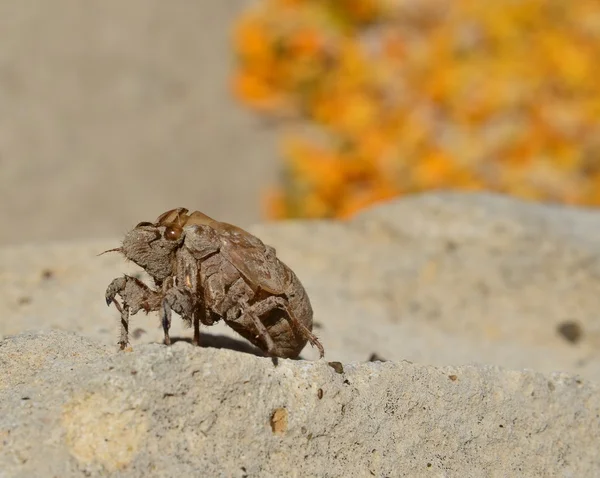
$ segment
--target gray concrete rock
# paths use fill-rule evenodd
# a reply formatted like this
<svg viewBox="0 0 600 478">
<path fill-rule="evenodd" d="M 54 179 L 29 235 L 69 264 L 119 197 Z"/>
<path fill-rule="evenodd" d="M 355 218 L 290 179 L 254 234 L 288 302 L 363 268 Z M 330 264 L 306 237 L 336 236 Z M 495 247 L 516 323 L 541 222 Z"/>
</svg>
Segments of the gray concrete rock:
<svg viewBox="0 0 600 478">
<path fill-rule="evenodd" d="M 307 285 L 325 334 L 330 329 L 326 342 L 334 344 L 341 360 L 355 360 L 374 352 L 394 360 L 407 359 L 429 364 L 468 363 L 493 363 L 514 368 L 533 368 L 540 371 L 567 370 L 600 380 L 600 214 L 596 211 L 528 203 L 499 195 L 440 192 L 409 197 L 368 209 L 346 224 L 321 221 L 261 225 L 251 229 L 266 242 L 275 244 L 280 255 L 293 265 L 299 276 Z"/>
<path fill-rule="evenodd" d="M 271 360 L 236 351 L 194 347 L 182 341 L 170 347 L 154 344 L 139 345 L 130 353 L 109 353 L 106 346 L 73 333 L 56 331 L 17 335 L 0 341 L 0 472 L 3 478 L 42 476 L 116 476 L 127 477 L 168 476 L 313 476 L 336 477 L 391 476 L 597 476 L 600 472 L 599 442 L 600 432 L 600 391 L 596 385 L 571 375 L 510 371 L 494 367 L 433 367 L 401 362 L 344 364 L 338 372 L 325 361 L 314 362 L 281 360 L 275 366 Z"/>
<path fill-rule="evenodd" d="M 295 270 L 309 293 L 315 312 L 315 329 L 326 349 L 326 360 L 341 362 L 333 368 L 324 361 L 280 361 L 275 365 L 221 324 L 204 330 L 202 349 L 184 342 L 192 333 L 174 320 L 173 336 L 180 339 L 171 348 L 160 344 L 162 334 L 157 316 L 134 315 L 131 327 L 133 352 L 117 353 L 118 313 L 104 304 L 104 289 L 115 276 L 141 272 L 117 254 L 97 255 L 119 244 L 114 240 L 0 247 L 0 304 L 2 308 L 0 354 L 0 477 L 49 476 L 431 476 L 600 476 L 600 393 L 600 311 L 599 214 L 593 211 L 538 205 L 494 195 L 437 193 L 396 200 L 363 212 L 350 222 L 296 221 L 255 226 L 250 230 L 277 249 L 278 255 Z M 307 346 L 301 355 L 314 360 L 318 352 Z M 373 353 L 389 362 L 368 362 Z"/>
<path fill-rule="evenodd" d="M 568 371 L 600 382 L 600 243 L 600 216 L 598 212 L 532 204 L 496 195 L 437 193 L 401 199 L 370 209 L 349 222 L 317 221 L 294 221 L 254 226 L 251 230 L 277 249 L 279 255 L 295 270 L 309 293 L 315 311 L 316 331 L 325 345 L 327 360 L 364 361 L 374 353 L 390 360 L 408 360 L 429 365 L 494 364 L 514 369 L 530 368 L 541 372 Z M 76 331 L 115 347 L 118 331 L 117 310 L 105 306 L 103 295 L 108 282 L 125 272 L 134 273 L 140 270 L 114 253 L 97 257 L 98 252 L 117 246 L 120 240 L 61 243 L 0 248 L 0 301 L 5 315 L 0 322 L 0 336 L 40 328 Z M 160 341 L 162 334 L 157 316 L 134 315 L 131 328 L 133 345 Z M 221 336 L 237 337 L 222 324 L 205 330 L 208 342 L 230 346 Z M 191 332 L 175 320 L 173 334 L 190 338 Z M 304 358 L 317 358 L 316 351 L 307 347 Z"/>
</svg>

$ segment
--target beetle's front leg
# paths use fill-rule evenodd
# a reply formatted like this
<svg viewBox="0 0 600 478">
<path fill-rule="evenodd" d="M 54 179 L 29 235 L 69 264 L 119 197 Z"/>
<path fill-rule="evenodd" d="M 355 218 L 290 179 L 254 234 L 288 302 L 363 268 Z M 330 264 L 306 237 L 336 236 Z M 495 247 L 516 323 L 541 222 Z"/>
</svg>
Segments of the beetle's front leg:
<svg viewBox="0 0 600 478">
<path fill-rule="evenodd" d="M 129 319 L 130 315 L 134 315 L 142 308 L 146 313 L 159 309 L 161 293 L 154 291 L 141 281 L 133 277 L 125 275 L 125 276 L 114 279 L 107 288 L 105 295 L 107 305 L 114 304 L 121 314 L 121 324 L 119 344 L 121 350 L 125 349 L 129 343 L 128 339 Z M 122 299 L 122 305 L 115 299 L 118 294 Z"/>
</svg>

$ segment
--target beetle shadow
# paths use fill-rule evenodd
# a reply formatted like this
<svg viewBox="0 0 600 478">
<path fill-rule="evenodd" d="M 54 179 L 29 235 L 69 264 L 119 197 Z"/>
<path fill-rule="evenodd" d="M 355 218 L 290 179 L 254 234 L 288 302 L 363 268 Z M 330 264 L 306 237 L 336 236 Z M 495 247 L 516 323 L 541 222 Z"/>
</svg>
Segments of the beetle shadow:
<svg viewBox="0 0 600 478">
<path fill-rule="evenodd" d="M 258 348 L 247 342 L 224 335 L 219 335 L 200 332 L 200 347 L 205 348 L 227 349 L 235 351 L 249 354 L 261 357 L 265 357 L 264 353 Z M 188 337 L 173 336 L 175 337 L 171 337 L 171 343 L 184 342 L 192 344 L 192 339 Z"/>
<path fill-rule="evenodd" d="M 227 349 L 235 351 L 249 354 L 263 358 L 270 358 L 274 366 L 278 366 L 278 357 L 270 357 L 261 350 L 248 342 L 224 335 L 218 335 L 201 332 L 200 337 L 200 346 L 203 348 Z M 192 339 L 188 337 L 174 336 L 171 339 L 171 343 L 184 342 L 192 344 Z M 304 360 L 301 356 L 290 360 Z"/>
</svg>

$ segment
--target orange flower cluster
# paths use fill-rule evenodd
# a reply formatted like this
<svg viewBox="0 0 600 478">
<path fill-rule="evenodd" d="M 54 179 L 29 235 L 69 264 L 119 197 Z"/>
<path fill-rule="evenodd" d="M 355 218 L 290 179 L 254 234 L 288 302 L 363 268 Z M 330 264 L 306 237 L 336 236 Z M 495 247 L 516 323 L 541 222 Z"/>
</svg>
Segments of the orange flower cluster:
<svg viewBox="0 0 600 478">
<path fill-rule="evenodd" d="M 233 34 L 238 63 L 233 88 L 238 99 L 261 113 L 293 120 L 293 133 L 284 139 L 285 172 L 282 185 L 268 193 L 267 208 L 269 217 L 346 217 L 372 203 L 398 195 L 440 188 L 468 190 L 487 189 L 530 199 L 585 205 L 600 205 L 600 3 L 594 0 L 498 0 L 491 2 L 470 0 L 264 0 L 241 17 Z"/>
</svg>

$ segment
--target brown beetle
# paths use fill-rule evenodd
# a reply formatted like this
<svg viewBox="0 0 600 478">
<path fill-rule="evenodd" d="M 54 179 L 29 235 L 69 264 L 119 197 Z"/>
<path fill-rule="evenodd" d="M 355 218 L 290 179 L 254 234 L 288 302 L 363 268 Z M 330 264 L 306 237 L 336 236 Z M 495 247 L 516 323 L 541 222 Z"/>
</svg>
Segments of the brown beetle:
<svg viewBox="0 0 600 478">
<path fill-rule="evenodd" d="M 312 308 L 306 291 L 293 271 L 276 257 L 276 250 L 241 228 L 215 220 L 197 211 L 189 214 L 186 208 L 177 208 L 160 215 L 154 223 L 142 222 L 125 236 L 122 246 L 110 251 L 119 251 L 142 268 L 154 279 L 156 291 L 134 277 L 126 276 L 114 279 L 106 290 L 107 305 L 114 303 L 121 313 L 121 335 L 119 343 L 122 350 L 128 345 L 129 316 L 140 311 L 160 311 L 166 344 L 170 344 L 169 329 L 173 310 L 194 328 L 193 344 L 199 344 L 199 324 L 211 325 L 222 319 L 230 327 L 269 355 L 290 358 L 296 357 L 308 342 L 317 347 L 322 358 L 325 350 L 312 332 Z M 122 306 L 115 300 L 116 294 L 122 297 Z"/>
</svg>

